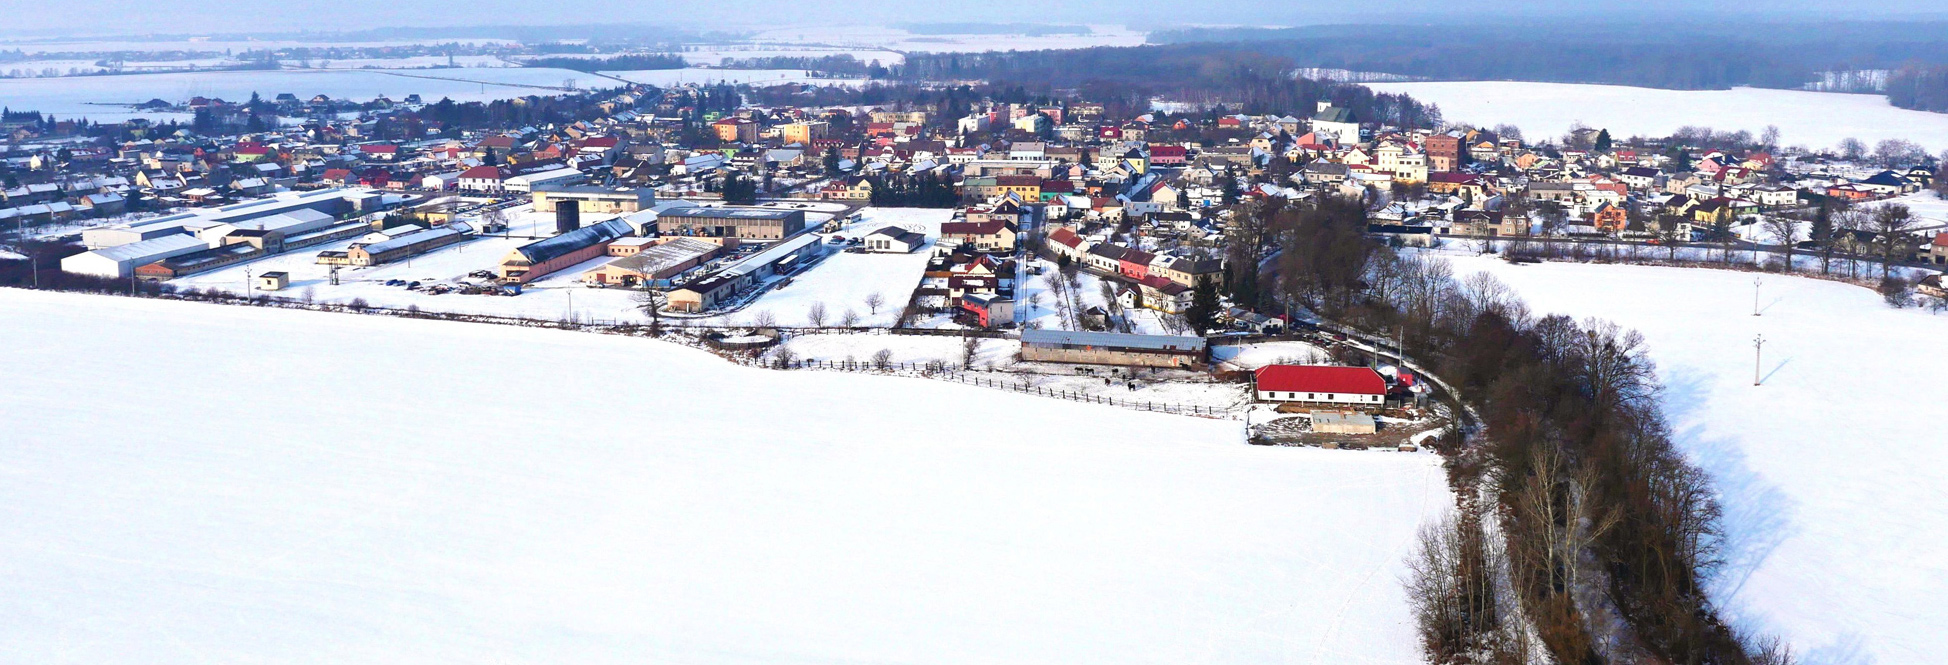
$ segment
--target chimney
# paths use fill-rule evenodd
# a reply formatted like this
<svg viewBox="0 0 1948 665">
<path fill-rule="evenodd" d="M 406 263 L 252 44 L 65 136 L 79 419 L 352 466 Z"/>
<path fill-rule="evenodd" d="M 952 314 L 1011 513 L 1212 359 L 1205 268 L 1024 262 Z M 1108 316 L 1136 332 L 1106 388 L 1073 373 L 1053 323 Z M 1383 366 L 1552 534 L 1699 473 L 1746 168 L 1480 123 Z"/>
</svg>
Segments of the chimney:
<svg viewBox="0 0 1948 665">
<path fill-rule="evenodd" d="M 1317 112 L 1322 113 L 1332 106 L 1331 102 L 1328 100 L 1317 100 Z"/>
<path fill-rule="evenodd" d="M 557 233 L 561 234 L 580 229 L 579 212 L 579 201 L 573 200 L 563 200 L 556 203 L 556 211 Z"/>
</svg>

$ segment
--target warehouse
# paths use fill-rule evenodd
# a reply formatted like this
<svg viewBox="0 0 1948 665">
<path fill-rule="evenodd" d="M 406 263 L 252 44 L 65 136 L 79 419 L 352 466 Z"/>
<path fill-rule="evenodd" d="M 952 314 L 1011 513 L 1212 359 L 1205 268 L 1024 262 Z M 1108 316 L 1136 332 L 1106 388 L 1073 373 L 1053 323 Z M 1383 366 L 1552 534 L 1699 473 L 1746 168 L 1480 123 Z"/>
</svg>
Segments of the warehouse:
<svg viewBox="0 0 1948 665">
<path fill-rule="evenodd" d="M 503 282 L 526 283 L 554 272 L 603 255 L 610 241 L 631 235 L 631 226 L 620 220 L 609 220 L 536 241 L 516 248 L 503 259 L 497 271 Z"/>
<path fill-rule="evenodd" d="M 716 256 L 723 249 L 718 245 L 691 238 L 673 238 L 618 257 L 584 274 L 581 279 L 586 283 L 594 285 L 616 285 L 632 287 L 647 283 L 654 284 L 668 280 L 696 267 Z"/>
<path fill-rule="evenodd" d="M 1203 364 L 1206 360 L 1207 347 L 1204 338 L 1189 336 L 1144 335 L 1100 332 L 1044 330 L 1033 329 L 1022 332 L 1022 359 L 1026 361 L 1149 367 L 1189 367 Z"/>
<path fill-rule="evenodd" d="M 623 188 L 550 184 L 535 186 L 532 192 L 533 208 L 536 212 L 550 213 L 555 212 L 559 202 L 574 201 L 581 213 L 623 214 L 633 213 L 652 208 L 655 204 L 654 190 L 646 188 Z"/>
<path fill-rule="evenodd" d="M 401 260 L 470 239 L 471 228 L 465 224 L 456 223 L 437 228 L 420 230 L 372 243 L 355 243 L 343 252 L 342 264 L 362 267 L 378 265 Z M 318 263 L 324 264 L 341 262 L 330 260 L 322 252 Z"/>
<path fill-rule="evenodd" d="M 506 179 L 504 183 L 505 189 L 510 192 L 529 193 L 545 188 L 573 185 L 582 182 L 587 175 L 578 169 L 564 167 L 550 170 L 514 176 Z"/>
<path fill-rule="evenodd" d="M 655 220 L 659 235 L 731 237 L 747 240 L 780 240 L 800 233 L 807 225 L 804 211 L 772 208 L 756 208 L 705 206 L 674 206 L 660 211 Z"/>
<path fill-rule="evenodd" d="M 320 214 L 327 221 L 348 215 L 376 211 L 384 201 L 378 193 L 362 188 L 332 188 L 302 193 L 283 193 L 273 197 L 171 215 L 117 228 L 90 229 L 83 232 L 83 244 L 93 250 L 155 239 L 172 234 L 195 233 L 226 224 L 238 228 L 252 228 L 260 224 L 267 226 L 317 223 Z M 287 236 L 298 235 L 301 231 L 285 230 Z"/>
<path fill-rule="evenodd" d="M 61 268 L 66 272 L 112 278 L 125 278 L 131 276 L 135 268 L 168 258 L 205 250 L 210 246 L 193 236 L 178 233 L 157 238 L 94 250 L 62 259 Z"/>
<path fill-rule="evenodd" d="M 1269 365 L 1256 370 L 1255 377 L 1257 399 L 1261 401 L 1355 405 L 1371 407 L 1383 407 L 1387 390 L 1386 381 L 1372 368 L 1316 365 Z"/>
</svg>

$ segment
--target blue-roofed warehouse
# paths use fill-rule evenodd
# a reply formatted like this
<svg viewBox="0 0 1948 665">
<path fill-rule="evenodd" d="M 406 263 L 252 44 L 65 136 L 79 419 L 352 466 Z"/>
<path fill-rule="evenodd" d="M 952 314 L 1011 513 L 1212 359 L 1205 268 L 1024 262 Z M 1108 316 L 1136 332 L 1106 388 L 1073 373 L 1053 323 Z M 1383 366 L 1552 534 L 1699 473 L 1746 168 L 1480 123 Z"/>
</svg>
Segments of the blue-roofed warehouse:
<svg viewBox="0 0 1948 665">
<path fill-rule="evenodd" d="M 1025 330 L 1022 334 L 1022 359 L 1028 361 L 1151 367 L 1187 367 L 1206 363 L 1208 349 L 1204 338 L 1191 336 L 1146 335 L 1100 332 L 1045 330 Z"/>
<path fill-rule="evenodd" d="M 587 226 L 517 247 L 504 258 L 499 267 L 500 280 L 509 283 L 527 283 L 556 271 L 606 255 L 608 244 L 615 240 L 632 235 L 634 230 L 627 222 L 617 219 Z"/>
</svg>

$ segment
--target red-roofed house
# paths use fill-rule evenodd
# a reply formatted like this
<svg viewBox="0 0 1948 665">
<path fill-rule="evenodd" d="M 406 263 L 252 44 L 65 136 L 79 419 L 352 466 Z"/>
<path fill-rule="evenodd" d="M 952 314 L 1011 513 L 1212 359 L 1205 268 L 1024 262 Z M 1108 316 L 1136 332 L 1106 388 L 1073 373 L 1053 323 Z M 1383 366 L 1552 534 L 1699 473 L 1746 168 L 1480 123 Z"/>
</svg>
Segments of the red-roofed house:
<svg viewBox="0 0 1948 665">
<path fill-rule="evenodd" d="M 361 153 L 368 159 L 384 161 L 393 161 L 399 156 L 399 146 L 391 144 L 377 143 L 379 144 L 365 144 L 358 146 Z"/>
<path fill-rule="evenodd" d="M 1170 145 L 1156 145 L 1150 147 L 1150 153 L 1149 160 L 1152 165 L 1181 165 L 1187 163 L 1188 157 L 1188 150 L 1182 146 Z"/>
<path fill-rule="evenodd" d="M 458 179 L 458 188 L 462 190 L 489 192 L 499 192 L 504 190 L 504 181 L 509 175 L 506 170 L 496 166 L 483 165 L 471 168 L 461 173 Z"/>
<path fill-rule="evenodd" d="M 1933 239 L 1929 247 L 1927 258 L 1936 265 L 1941 265 L 1948 264 L 1948 233 L 1938 233 Z"/>
<path fill-rule="evenodd" d="M 1261 401 L 1359 405 L 1379 407 L 1384 404 L 1387 388 L 1384 380 L 1379 373 L 1371 368 L 1315 365 L 1270 365 L 1257 369 L 1255 376 L 1257 399 Z"/>
</svg>

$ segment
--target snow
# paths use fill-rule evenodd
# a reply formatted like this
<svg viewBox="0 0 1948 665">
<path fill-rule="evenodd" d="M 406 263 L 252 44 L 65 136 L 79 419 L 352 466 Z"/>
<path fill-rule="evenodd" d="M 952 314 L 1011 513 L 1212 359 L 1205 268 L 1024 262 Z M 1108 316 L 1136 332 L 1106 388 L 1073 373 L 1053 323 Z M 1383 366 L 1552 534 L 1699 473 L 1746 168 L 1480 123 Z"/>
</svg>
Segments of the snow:
<svg viewBox="0 0 1948 665">
<path fill-rule="evenodd" d="M 904 29 L 884 26 L 807 26 L 784 27 L 758 32 L 750 36 L 748 40 L 759 43 L 803 43 L 892 50 L 904 52 L 973 52 L 1083 48 L 1113 46 L 1139 46 L 1146 42 L 1146 33 L 1115 25 L 1091 25 L 1089 33 L 1037 36 L 1014 34 L 917 34 Z"/>
<path fill-rule="evenodd" d="M 37 379 L 0 383 L 0 474 L 0 644 L 19 662 L 625 662 L 1418 663 L 1400 579 L 1417 524 L 1449 503 L 1437 457 L 1243 446 L 1238 422 L 1146 414 L 919 379 L 748 369 L 685 347 L 632 338 L 524 328 L 0 289 L 0 336 L 10 341 L 8 367 Z M 943 429 L 949 410 L 993 415 L 997 428 Z"/>
<path fill-rule="evenodd" d="M 84 117 L 101 122 L 113 122 L 130 117 L 178 117 L 184 114 L 157 114 L 133 111 L 125 106 L 156 98 L 179 103 L 197 95 L 241 102 L 255 92 L 266 98 L 289 92 L 304 100 L 321 93 L 336 99 L 369 100 L 382 95 L 397 100 L 416 93 L 429 103 L 445 97 L 458 102 L 481 101 L 532 95 L 556 95 L 565 80 L 574 79 L 581 88 L 614 87 L 622 84 L 589 73 L 549 68 L 476 68 L 404 72 L 364 69 L 186 72 L 45 78 L 0 78 L 0 102 L 15 110 L 37 110 L 61 118 Z M 607 72 L 625 80 L 657 85 L 685 82 L 800 82 L 809 80 L 802 70 L 681 69 Z"/>
<path fill-rule="evenodd" d="M 849 238 L 862 236 L 889 225 L 921 231 L 929 238 L 926 245 L 912 253 L 845 253 L 833 245 L 825 245 L 832 252 L 819 264 L 793 278 L 791 285 L 769 291 L 729 318 L 748 323 L 757 312 L 769 312 L 779 325 L 809 325 L 808 313 L 815 304 L 823 304 L 827 311 L 826 325 L 838 325 L 840 317 L 849 309 L 858 314 L 862 326 L 889 327 L 895 325 L 910 295 L 919 284 L 943 223 L 951 218 L 952 209 L 870 208 L 862 210 L 861 220 L 849 223 L 837 233 Z M 885 300 L 875 313 L 864 302 L 874 292 Z"/>
<path fill-rule="evenodd" d="M 1728 571 L 1715 587 L 1716 600 L 1738 621 L 1760 632 L 1784 635 L 1807 663 L 1926 662 L 1947 648 L 1948 566 L 1938 554 L 1948 515 L 1942 510 L 1948 470 L 1941 462 L 1943 404 L 1936 385 L 1948 371 L 1948 352 L 1939 342 L 1948 331 L 1948 316 L 1888 308 L 1871 290 L 1827 281 L 1768 275 L 1758 291 L 1763 316 L 1753 317 L 1754 274 L 1719 270 L 1549 263 L 1521 266 L 1479 257 L 1451 257 L 1458 278 L 1485 269 L 1513 287 L 1535 312 L 1606 318 L 1644 333 L 1666 391 L 1664 401 L 1681 446 L 1718 480 L 1731 532 Z M 1763 387 L 1753 387 L 1753 336 L 1763 334 Z"/>
<path fill-rule="evenodd" d="M 1233 345 L 1211 345 L 1214 360 L 1234 369 L 1253 369 L 1272 364 L 1324 364 L 1331 356 L 1327 351 L 1309 343 L 1298 341 L 1272 341 Z"/>
<path fill-rule="evenodd" d="M 1684 125 L 1703 126 L 1723 131 L 1747 130 L 1757 137 L 1769 124 L 1779 126 L 1782 144 L 1830 149 L 1849 136 L 1872 144 L 1885 139 L 1908 139 L 1935 151 L 1948 149 L 1948 115 L 1890 107 L 1884 96 L 1751 88 L 1725 90 L 1681 91 L 1606 85 L 1495 81 L 1473 82 L 1417 82 L 1364 84 L 1379 92 L 1406 93 L 1422 101 L 1439 105 L 1447 121 L 1481 125 L 1514 124 L 1532 140 L 1565 135 L 1575 121 L 1610 130 L 1614 136 L 1668 136 Z"/>
<path fill-rule="evenodd" d="M 940 362 L 952 367 L 960 367 L 963 359 L 963 339 L 951 336 L 904 335 L 878 335 L 849 333 L 798 335 L 790 336 L 781 346 L 788 349 L 800 360 L 869 362 L 879 350 L 891 351 L 890 362 L 914 364 Z M 981 339 L 975 355 L 975 365 L 980 366 L 1009 363 L 1019 352 L 1019 342 L 1005 339 Z"/>
</svg>

